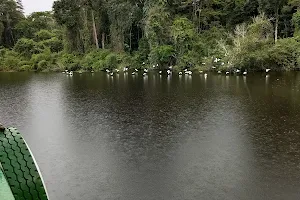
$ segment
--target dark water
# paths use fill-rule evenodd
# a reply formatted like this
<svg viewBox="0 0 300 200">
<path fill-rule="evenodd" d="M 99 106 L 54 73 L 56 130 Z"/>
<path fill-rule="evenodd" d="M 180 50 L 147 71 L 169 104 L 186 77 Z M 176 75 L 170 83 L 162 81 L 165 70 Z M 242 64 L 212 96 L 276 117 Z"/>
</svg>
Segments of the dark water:
<svg viewBox="0 0 300 200">
<path fill-rule="evenodd" d="M 144 78 L 140 75 L 134 77 L 121 74 L 112 78 L 103 73 L 76 75 L 70 77 L 60 74 L 0 73 L 0 121 L 6 125 L 18 127 L 31 147 L 43 173 L 51 200 L 156 200 L 243 199 L 269 200 L 280 199 L 300 199 L 300 72 L 272 74 L 268 78 L 263 74 L 251 74 L 247 77 L 209 75 L 206 80 L 202 75 L 168 77 L 155 75 Z"/>
</svg>

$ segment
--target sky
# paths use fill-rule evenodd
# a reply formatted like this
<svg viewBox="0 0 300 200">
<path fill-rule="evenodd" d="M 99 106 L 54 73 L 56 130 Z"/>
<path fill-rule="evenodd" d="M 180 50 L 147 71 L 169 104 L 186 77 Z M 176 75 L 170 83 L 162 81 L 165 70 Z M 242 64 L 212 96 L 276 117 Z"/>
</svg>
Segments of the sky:
<svg viewBox="0 0 300 200">
<path fill-rule="evenodd" d="M 32 13 L 33 12 L 44 11 L 48 11 L 52 10 L 52 7 L 54 0 L 22 0 L 22 2 L 24 7 L 24 11 L 25 15 L 28 15 Z"/>
</svg>

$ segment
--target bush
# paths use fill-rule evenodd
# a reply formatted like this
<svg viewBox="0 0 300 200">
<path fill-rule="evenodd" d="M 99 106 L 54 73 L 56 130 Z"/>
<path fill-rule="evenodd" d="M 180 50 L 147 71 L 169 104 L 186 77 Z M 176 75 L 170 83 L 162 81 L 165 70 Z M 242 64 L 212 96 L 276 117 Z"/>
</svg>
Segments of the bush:
<svg viewBox="0 0 300 200">
<path fill-rule="evenodd" d="M 152 63 L 155 63 L 157 61 L 159 65 L 164 67 L 168 65 L 174 57 L 175 51 L 174 47 L 170 45 L 163 45 L 152 49 L 149 56 Z"/>
<path fill-rule="evenodd" d="M 57 64 L 62 68 L 73 71 L 79 70 L 81 67 L 80 68 L 80 63 L 81 57 L 78 55 L 66 53 L 62 53 L 62 54 L 58 56 Z"/>
<path fill-rule="evenodd" d="M 52 39 L 50 38 L 54 37 L 54 34 L 47 30 L 42 30 L 38 31 L 35 35 L 35 37 L 36 41 L 40 41 Z"/>
<path fill-rule="evenodd" d="M 285 39 L 282 39 L 278 40 L 276 44 L 271 48 L 269 49 L 268 54 L 269 52 L 269 57 L 270 63 L 277 67 L 278 69 L 282 68 L 286 70 L 294 69 L 294 68 L 298 67 L 298 63 L 297 60 L 300 56 L 300 43 L 294 38 L 289 38 Z"/>
<path fill-rule="evenodd" d="M 37 70 L 40 71 L 44 71 L 50 68 L 51 66 L 49 62 L 45 60 L 43 60 L 39 62 L 38 65 Z"/>
<path fill-rule="evenodd" d="M 43 47 L 48 48 L 52 51 L 50 52 L 55 52 L 57 53 L 63 50 L 64 46 L 62 40 L 57 39 L 59 38 L 54 37 L 53 38 L 39 42 L 38 44 L 41 46 L 45 46 Z"/>
<path fill-rule="evenodd" d="M 32 65 L 22 65 L 19 69 L 19 71 L 32 71 L 33 69 Z"/>
</svg>

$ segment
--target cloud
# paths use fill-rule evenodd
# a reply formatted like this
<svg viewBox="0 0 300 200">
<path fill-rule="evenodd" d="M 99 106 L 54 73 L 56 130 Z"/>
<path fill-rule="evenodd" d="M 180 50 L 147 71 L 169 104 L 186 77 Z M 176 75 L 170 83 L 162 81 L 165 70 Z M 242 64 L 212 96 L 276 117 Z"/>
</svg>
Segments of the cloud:
<svg viewBox="0 0 300 200">
<path fill-rule="evenodd" d="M 33 12 L 44 11 L 51 11 L 54 0 L 22 0 L 22 1 L 24 8 L 25 15 L 29 15 L 30 14 Z"/>
</svg>

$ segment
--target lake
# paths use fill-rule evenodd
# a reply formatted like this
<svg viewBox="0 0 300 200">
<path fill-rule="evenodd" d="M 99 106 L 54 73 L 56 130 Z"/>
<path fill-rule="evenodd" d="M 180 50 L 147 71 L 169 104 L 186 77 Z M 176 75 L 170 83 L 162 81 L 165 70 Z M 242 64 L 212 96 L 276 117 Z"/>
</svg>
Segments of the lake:
<svg viewBox="0 0 300 200">
<path fill-rule="evenodd" d="M 71 77 L 63 74 L 49 73 L 0 73 L 0 122 L 7 126 L 17 127 L 24 136 L 34 154 L 43 174 L 51 200 L 174 200 L 225 199 L 231 200 L 300 199 L 300 72 L 272 73 L 268 77 L 263 73 L 250 74 L 246 77 L 209 74 L 207 78 L 199 74 L 191 76 L 160 76 L 152 71 L 146 78 L 140 74 L 135 76 L 121 73 L 112 77 L 104 73 L 92 73 L 76 74 Z"/>
</svg>

